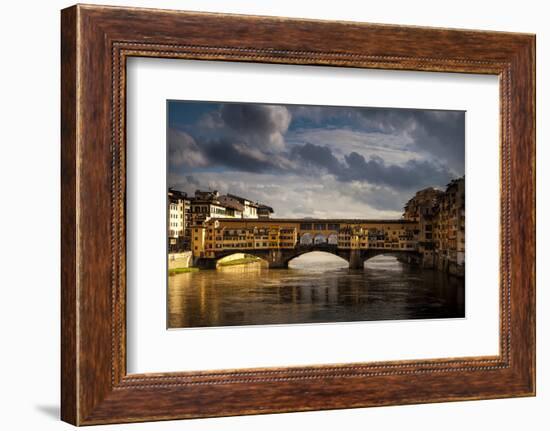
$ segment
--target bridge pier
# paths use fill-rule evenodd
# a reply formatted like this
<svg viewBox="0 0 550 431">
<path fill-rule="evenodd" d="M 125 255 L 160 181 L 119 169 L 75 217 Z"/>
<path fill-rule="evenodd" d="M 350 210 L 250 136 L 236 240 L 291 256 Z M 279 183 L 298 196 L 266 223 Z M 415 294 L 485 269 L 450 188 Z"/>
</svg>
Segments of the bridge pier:
<svg viewBox="0 0 550 431">
<path fill-rule="evenodd" d="M 288 262 L 284 255 L 282 250 L 278 249 L 272 249 L 269 253 L 268 260 L 268 264 L 270 269 L 274 269 L 281 268 L 283 269 L 288 268 Z"/>
<path fill-rule="evenodd" d="M 216 269 L 217 265 L 217 259 L 207 258 L 194 258 L 193 266 L 203 270 L 208 269 Z"/>
<path fill-rule="evenodd" d="M 350 249 L 349 262 L 349 268 L 352 269 L 363 269 L 364 267 L 364 261 L 362 255 L 361 250 L 357 249 L 352 249 L 351 251 Z"/>
</svg>

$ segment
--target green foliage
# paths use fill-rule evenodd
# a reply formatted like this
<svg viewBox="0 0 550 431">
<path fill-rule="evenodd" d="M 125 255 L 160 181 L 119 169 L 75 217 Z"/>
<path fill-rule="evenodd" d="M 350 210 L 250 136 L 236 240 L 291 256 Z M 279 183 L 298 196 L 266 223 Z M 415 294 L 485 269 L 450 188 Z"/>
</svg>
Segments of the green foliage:
<svg viewBox="0 0 550 431">
<path fill-rule="evenodd" d="M 169 269 L 169 275 L 172 276 L 177 274 L 186 273 L 195 272 L 199 271 L 199 268 L 193 267 L 189 267 L 187 268 L 175 268 Z"/>
</svg>

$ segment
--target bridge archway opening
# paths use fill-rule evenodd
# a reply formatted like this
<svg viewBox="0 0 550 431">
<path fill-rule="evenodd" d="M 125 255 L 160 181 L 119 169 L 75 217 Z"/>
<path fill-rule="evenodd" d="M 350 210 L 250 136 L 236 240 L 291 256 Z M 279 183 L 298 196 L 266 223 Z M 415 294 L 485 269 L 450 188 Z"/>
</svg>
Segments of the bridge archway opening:
<svg viewBox="0 0 550 431">
<path fill-rule="evenodd" d="M 335 270 L 342 268 L 348 268 L 349 264 L 346 260 L 334 254 L 321 251 L 312 251 L 300 255 L 291 259 L 288 263 L 288 267 L 292 269 L 319 271 Z"/>
<path fill-rule="evenodd" d="M 240 253 L 236 252 L 225 256 L 217 260 L 216 265 L 216 269 L 220 269 L 241 268 L 256 268 L 268 265 L 268 261 L 261 257 L 246 253 Z"/>
<path fill-rule="evenodd" d="M 327 242 L 327 238 L 325 235 L 321 234 L 316 234 L 313 240 L 313 241 L 315 245 L 326 244 Z"/>
<path fill-rule="evenodd" d="M 403 271 L 403 262 L 395 254 L 389 253 L 381 253 L 376 255 L 372 257 L 367 258 L 364 262 L 364 267 L 367 269 L 379 270 L 390 271 Z"/>
<path fill-rule="evenodd" d="M 333 233 L 328 236 L 327 241 L 329 245 L 337 245 L 338 243 L 338 235 L 335 233 Z"/>
<path fill-rule="evenodd" d="M 310 233 L 305 233 L 300 236 L 300 245 L 309 245 L 313 244 L 313 235 Z"/>
</svg>

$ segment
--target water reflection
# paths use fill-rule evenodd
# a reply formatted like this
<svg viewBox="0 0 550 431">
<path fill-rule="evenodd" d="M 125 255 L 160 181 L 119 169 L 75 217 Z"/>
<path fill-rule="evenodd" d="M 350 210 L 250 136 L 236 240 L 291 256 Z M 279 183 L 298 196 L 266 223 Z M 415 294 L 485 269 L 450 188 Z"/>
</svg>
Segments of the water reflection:
<svg viewBox="0 0 550 431">
<path fill-rule="evenodd" d="M 392 257 L 380 256 L 367 262 L 364 270 L 348 270 L 346 262 L 333 256 L 326 257 L 321 253 L 310 253 L 292 261 L 289 269 L 269 269 L 260 263 L 241 266 L 228 266 L 215 270 L 181 274 L 169 278 L 168 313 L 168 324 L 170 328 L 244 325 L 334 322 L 464 317 L 464 281 L 435 271 L 421 269 L 401 263 Z"/>
</svg>

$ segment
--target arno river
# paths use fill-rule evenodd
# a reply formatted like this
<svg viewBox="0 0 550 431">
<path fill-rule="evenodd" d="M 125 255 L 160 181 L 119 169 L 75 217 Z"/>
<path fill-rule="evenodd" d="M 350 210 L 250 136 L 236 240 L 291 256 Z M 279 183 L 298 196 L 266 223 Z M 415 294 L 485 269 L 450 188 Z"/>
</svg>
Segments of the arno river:
<svg viewBox="0 0 550 431">
<path fill-rule="evenodd" d="M 349 270 L 345 261 L 319 253 L 310 253 L 292 261 L 289 269 L 268 269 L 258 263 L 181 274 L 169 277 L 168 296 L 168 327 L 173 328 L 246 325 L 365 321 L 464 317 L 464 281 L 433 270 L 424 270 L 398 262 L 394 257 L 380 256 L 366 262 L 365 270 Z"/>
</svg>

